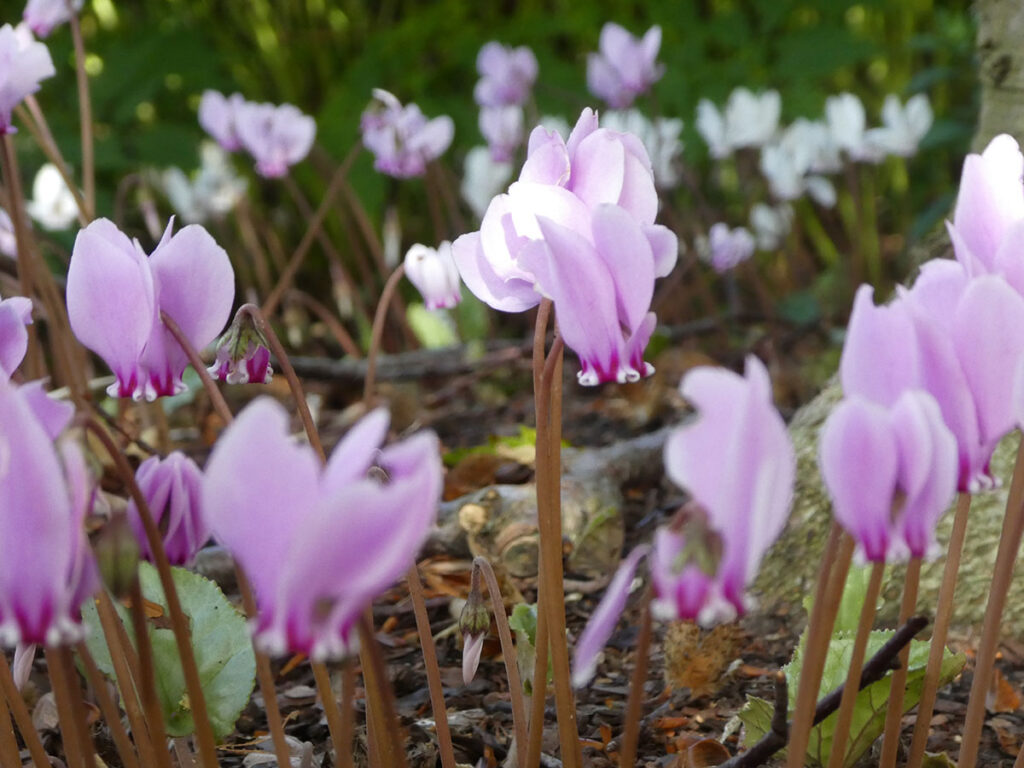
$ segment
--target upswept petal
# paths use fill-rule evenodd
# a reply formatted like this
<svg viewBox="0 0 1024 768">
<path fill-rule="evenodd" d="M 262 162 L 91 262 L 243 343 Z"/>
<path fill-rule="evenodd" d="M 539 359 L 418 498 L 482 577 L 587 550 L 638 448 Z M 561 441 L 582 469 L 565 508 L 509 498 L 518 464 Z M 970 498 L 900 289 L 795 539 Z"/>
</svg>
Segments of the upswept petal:
<svg viewBox="0 0 1024 768">
<path fill-rule="evenodd" d="M 971 252 L 991 269 L 1003 235 L 1011 224 L 1024 218 L 1024 187 L 1021 182 L 1024 171 L 1024 158 L 1014 138 L 1005 133 L 992 139 L 982 154 L 969 154 L 964 163 L 954 217 L 954 224 Z"/>
<path fill-rule="evenodd" d="M 643 224 L 653 224 L 657 214 L 659 202 L 650 160 L 644 147 L 641 145 L 632 151 L 626 151 L 622 189 L 617 203 L 627 210 Z M 624 140 L 628 148 L 629 140 L 637 138 L 629 134 L 623 134 L 620 138 Z"/>
<path fill-rule="evenodd" d="M 461 278 L 474 295 L 496 310 L 510 312 L 521 312 L 534 306 L 540 302 L 541 297 L 534 289 L 532 283 L 517 278 L 503 279 L 496 274 L 481 245 L 481 232 L 473 232 L 460 236 L 452 245 L 452 253 Z"/>
<path fill-rule="evenodd" d="M 287 554 L 297 531 L 307 526 L 318 501 L 319 475 L 318 461 L 309 446 L 296 443 L 289 434 L 289 416 L 282 406 L 268 397 L 261 397 L 246 407 L 220 437 L 206 466 L 203 499 L 213 534 L 237 558 L 251 582 L 263 608 L 274 599 Z"/>
<path fill-rule="evenodd" d="M 26 355 L 28 343 L 28 333 L 25 326 L 32 322 L 31 314 L 32 304 L 30 299 L 23 297 L 11 297 L 0 301 L 0 378 L 7 379 L 18 367 Z"/>
<path fill-rule="evenodd" d="M 1011 224 L 1005 232 L 995 256 L 994 265 L 994 271 L 1002 275 L 1018 294 L 1024 297 L 1024 218 Z"/>
<path fill-rule="evenodd" d="M 597 607 L 592 614 L 575 647 L 572 677 L 573 686 L 579 688 L 585 685 L 593 678 L 597 665 L 599 656 L 611 635 L 623 611 L 636 570 L 640 562 L 650 551 L 650 546 L 642 545 L 635 548 L 620 565 Z"/>
<path fill-rule="evenodd" d="M 575 165 L 576 161 L 576 153 L 579 146 L 584 139 L 599 129 L 599 120 L 598 115 L 591 107 L 586 107 L 582 111 L 576 123 L 572 129 L 566 142 L 566 147 L 570 158 L 570 162 Z"/>
<path fill-rule="evenodd" d="M 542 216 L 591 241 L 591 210 L 579 197 L 568 190 L 557 186 L 536 184 L 525 182 L 514 182 L 508 189 L 508 208 L 516 236 L 537 239 L 543 237 L 537 220 Z"/>
<path fill-rule="evenodd" d="M 591 225 L 597 254 L 609 272 L 616 291 L 616 305 L 620 322 L 631 331 L 637 328 L 648 313 L 654 293 L 655 269 L 654 257 L 648 240 L 636 219 L 625 209 L 616 205 L 602 204 L 593 209 Z"/>
<path fill-rule="evenodd" d="M 898 446 L 891 427 L 886 408 L 861 397 L 852 397 L 843 401 L 829 416 L 821 430 L 819 462 L 823 478 L 832 498 L 835 517 L 853 537 L 867 560 L 874 562 L 885 561 L 890 545 L 890 530 L 899 464 Z"/>
<path fill-rule="evenodd" d="M 677 262 L 679 251 L 678 239 L 675 233 L 663 225 L 654 224 L 642 227 L 648 239 L 654 257 L 655 267 L 655 277 L 665 277 L 671 273 Z"/>
<path fill-rule="evenodd" d="M 555 131 L 550 131 L 539 125 L 531 131 L 528 143 L 528 153 L 519 177 L 519 181 L 563 186 L 568 182 L 570 171 L 570 160 L 564 139 Z"/>
<path fill-rule="evenodd" d="M 626 158 L 625 148 L 612 132 L 599 128 L 581 141 L 572 156 L 572 171 L 569 189 L 590 208 L 602 203 L 618 203 L 623 188 Z"/>
<path fill-rule="evenodd" d="M 153 330 L 156 314 L 154 280 L 145 255 L 108 219 L 98 219 L 77 234 L 68 271 L 66 297 L 71 328 L 80 341 L 103 358 L 118 379 L 111 391 L 119 396 L 132 396 L 140 382 L 138 362 Z"/>
<path fill-rule="evenodd" d="M 32 412 L 42 428 L 53 441 L 68 427 L 75 412 L 74 406 L 70 402 L 58 400 L 50 396 L 44 389 L 44 382 L 40 379 L 20 385 L 17 389 L 17 393 Z"/>
<path fill-rule="evenodd" d="M 367 472 L 379 457 L 381 446 L 385 440 L 390 422 L 390 414 L 386 408 L 377 408 L 367 414 L 355 424 L 333 450 L 320 481 L 322 491 L 328 493 L 338 492 L 349 484 L 365 478 Z"/>
</svg>

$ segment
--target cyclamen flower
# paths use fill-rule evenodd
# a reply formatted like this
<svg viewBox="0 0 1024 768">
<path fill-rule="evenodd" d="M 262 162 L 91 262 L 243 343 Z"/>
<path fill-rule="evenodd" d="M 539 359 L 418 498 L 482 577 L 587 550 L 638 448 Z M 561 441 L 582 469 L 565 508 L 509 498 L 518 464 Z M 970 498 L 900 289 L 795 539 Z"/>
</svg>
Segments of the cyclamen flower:
<svg viewBox="0 0 1024 768">
<path fill-rule="evenodd" d="M 652 26 L 641 38 L 636 38 L 615 22 L 606 22 L 601 31 L 599 41 L 599 52 L 589 54 L 587 64 L 587 83 L 591 93 L 608 103 L 612 108 L 621 109 L 629 107 L 638 95 L 642 94 L 661 78 L 665 68 L 656 62 L 661 43 L 661 27 Z"/>
<path fill-rule="evenodd" d="M 496 162 L 507 162 L 511 160 L 517 148 L 521 145 L 523 137 L 523 113 L 521 108 L 517 106 L 507 106 L 503 107 L 486 107 L 481 110 L 479 117 L 479 128 L 489 146 L 492 159 Z"/>
<path fill-rule="evenodd" d="M 826 99 L 825 109 L 827 125 L 832 141 L 840 150 L 845 151 L 850 159 L 855 162 L 879 162 L 886 153 L 867 139 L 865 110 L 863 104 L 855 94 L 844 92 Z"/>
<path fill-rule="evenodd" d="M 702 99 L 698 102 L 696 124 L 697 130 L 708 145 L 712 158 L 722 158 L 731 155 L 734 150 L 746 147 L 760 147 L 769 142 L 775 135 L 778 129 L 781 110 L 781 99 L 778 91 L 770 90 L 757 95 L 742 86 L 731 91 L 723 115 L 711 100 Z"/>
<path fill-rule="evenodd" d="M 683 149 L 683 144 L 680 138 L 684 123 L 681 119 L 656 118 L 653 122 L 636 109 L 632 109 L 625 111 L 610 111 L 601 116 L 602 127 L 621 133 L 631 133 L 637 136 L 643 143 L 651 160 L 655 183 L 659 189 L 672 189 L 678 185 L 680 176 L 678 167 Z"/>
<path fill-rule="evenodd" d="M 427 309 L 451 308 L 458 304 L 461 299 L 459 274 L 452 255 L 452 244 L 448 241 L 443 241 L 436 249 L 420 244 L 415 244 L 407 251 L 404 262 L 406 275 L 422 295 Z"/>
<path fill-rule="evenodd" d="M 377 410 L 364 417 L 337 446 L 323 469 L 311 447 L 295 443 L 288 433 L 289 417 L 284 408 L 269 398 L 260 398 L 247 407 L 221 436 L 206 467 L 204 501 L 215 537 L 231 552 L 251 581 L 259 609 L 253 627 L 255 645 L 271 655 L 301 652 L 320 660 L 353 654 L 358 644 L 356 623 L 368 604 L 409 569 L 435 520 L 443 480 L 437 438 L 427 431 L 381 449 L 390 418 L 385 410 Z M 381 479 L 368 477 L 370 468 L 379 466 Z"/>
<path fill-rule="evenodd" d="M 793 215 L 793 208 L 787 204 L 781 204 L 773 207 L 762 203 L 757 203 L 751 208 L 749 224 L 754 234 L 758 249 L 765 250 L 773 250 L 779 247 L 791 230 Z"/>
<path fill-rule="evenodd" d="M 226 152 L 235 152 L 243 146 L 237 131 L 237 120 L 239 108 L 247 102 L 239 92 L 227 97 L 217 91 L 205 90 L 202 95 L 199 106 L 198 115 L 198 120 L 201 126 Z"/>
<path fill-rule="evenodd" d="M 29 0 L 23 12 L 23 20 L 37 37 L 46 38 L 56 27 L 70 20 L 73 13 L 77 14 L 82 8 L 85 0 Z"/>
<path fill-rule="evenodd" d="M 465 284 L 482 300 L 500 311 L 519 312 L 536 305 L 545 297 L 553 299 L 564 341 L 581 357 L 580 383 L 591 385 L 606 381 L 634 381 L 654 370 L 641 357 L 656 321 L 649 309 L 655 278 L 667 275 L 677 259 L 678 243 L 672 231 L 654 223 L 658 202 L 649 159 L 641 142 L 634 136 L 598 128 L 597 114 L 586 108 L 566 143 L 558 134 L 535 127 L 529 140 L 528 156 L 518 179 L 505 194 L 493 198 L 478 231 L 459 237 L 453 245 L 453 255 Z"/>
<path fill-rule="evenodd" d="M 136 481 L 147 503 L 155 523 L 161 532 L 163 544 L 171 565 L 188 565 L 210 537 L 210 530 L 202 504 L 202 473 L 196 463 L 177 450 L 163 459 L 157 456 L 146 459 L 136 471 Z M 142 557 L 152 561 L 153 557 L 135 500 L 130 498 L 126 514 L 139 545 Z"/>
<path fill-rule="evenodd" d="M 12 258 L 17 258 L 17 243 L 12 220 L 6 211 L 0 208 L 0 253 Z"/>
<path fill-rule="evenodd" d="M 608 639 L 621 612 L 638 563 L 646 555 L 654 594 L 651 610 L 661 620 L 696 619 L 704 625 L 731 619 L 747 609 L 745 590 L 754 577 L 765 552 L 782 531 L 788 516 L 796 472 L 795 454 L 782 419 L 773 404 L 769 376 L 761 361 L 749 356 L 744 377 L 723 369 L 702 366 L 687 373 L 680 387 L 683 396 L 697 408 L 698 418 L 670 434 L 665 446 L 665 467 L 670 478 L 688 491 L 692 499 L 685 514 L 656 531 L 653 545 L 637 547 L 620 567 L 577 645 L 574 666 L 574 683 L 581 686 L 593 675 L 597 656 Z"/>
<path fill-rule="evenodd" d="M 1024 335 L 1006 330 L 1024 327 L 1024 300 L 1001 277 L 989 274 L 971 279 L 961 265 L 951 260 L 933 260 L 922 267 L 921 274 L 911 289 L 900 289 L 897 300 L 888 306 L 876 307 L 872 302 L 872 288 L 862 285 L 856 296 L 840 364 L 842 387 L 847 396 L 859 395 L 888 408 L 908 389 L 924 389 L 937 400 L 944 421 L 956 438 L 958 449 L 958 489 L 974 493 L 997 485 L 989 470 L 989 461 L 998 441 L 1017 424 L 1012 390 L 1017 364 L 1024 352 Z"/>
<path fill-rule="evenodd" d="M 483 217 L 492 199 L 504 189 L 512 177 L 513 169 L 511 162 L 494 162 L 490 149 L 481 145 L 471 149 L 466 155 L 463 168 L 463 178 L 460 188 L 461 195 L 478 217 Z"/>
<path fill-rule="evenodd" d="M 293 105 L 245 102 L 236 106 L 234 112 L 234 127 L 241 144 L 254 158 L 257 172 L 267 178 L 279 178 L 287 174 L 289 167 L 298 163 L 306 157 L 312 147 L 316 132 L 316 124 L 312 117 L 304 114 Z"/>
<path fill-rule="evenodd" d="M 32 301 L 24 297 L 11 297 L 0 301 L 0 380 L 6 381 L 18 367 L 26 355 L 28 343 L 28 333 L 25 326 L 32 322 Z"/>
<path fill-rule="evenodd" d="M 172 206 L 185 223 L 202 223 L 211 218 L 221 218 L 235 208 L 244 195 L 247 188 L 246 180 L 236 175 L 223 149 L 213 142 L 204 141 L 200 149 L 201 167 L 190 178 L 179 168 L 169 168 L 161 174 L 159 183 Z"/>
<path fill-rule="evenodd" d="M 216 343 L 217 351 L 215 364 L 207 369 L 210 375 L 229 384 L 269 384 L 274 373 L 271 366 L 268 340 L 262 330 L 257 325 L 251 310 L 251 305 L 244 305 L 238 309 L 229 328 Z"/>
<path fill-rule="evenodd" d="M 53 231 L 66 230 L 78 217 L 78 206 L 74 196 L 55 165 L 46 162 L 38 171 L 33 182 L 33 198 L 26 203 L 26 209 L 30 216 L 41 224 L 45 229 Z"/>
<path fill-rule="evenodd" d="M 454 124 L 449 116 L 441 116 L 428 121 L 416 104 L 410 104 L 403 106 L 394 95 L 381 89 L 373 89 L 374 100 L 362 115 L 361 126 L 363 144 L 375 157 L 374 167 L 381 172 L 397 178 L 406 178 L 424 175 L 427 164 L 441 155 L 451 143 L 454 133 Z"/>
<path fill-rule="evenodd" d="M 921 139 L 928 133 L 934 118 L 932 109 L 926 94 L 913 95 L 903 106 L 895 95 L 891 94 L 886 97 L 883 105 L 882 114 L 883 126 L 867 130 L 866 137 L 867 142 L 881 152 L 902 157 L 910 157 L 917 153 Z"/>
<path fill-rule="evenodd" d="M 823 478 L 832 498 L 836 518 L 853 537 L 865 559 L 874 562 L 925 556 L 936 550 L 935 527 L 955 493 L 957 481 L 957 440 L 944 422 L 935 398 L 923 390 L 905 390 L 890 408 L 857 396 L 845 400 L 831 413 L 822 430 L 820 445 L 820 464 Z"/>
<path fill-rule="evenodd" d="M 730 229 L 726 223 L 718 222 L 712 226 L 702 252 L 702 258 L 710 264 L 715 271 L 721 274 L 734 268 L 751 257 L 755 249 L 755 239 L 745 227 Z"/>
<path fill-rule="evenodd" d="M 514 48 L 492 41 L 485 44 L 478 53 L 476 65 L 481 78 L 477 83 L 474 90 L 474 98 L 480 107 L 493 107 L 513 105 L 522 106 L 527 100 L 538 73 L 537 59 L 526 45 Z"/>
<path fill-rule="evenodd" d="M 129 240 L 111 221 L 101 218 L 79 232 L 74 245 L 67 278 L 67 304 L 71 328 L 80 341 L 103 358 L 118 379 L 106 390 L 110 396 L 152 399 L 186 390 L 181 377 L 189 360 L 160 318 L 161 310 L 173 318 L 195 348 L 202 349 L 216 337 L 227 320 L 234 297 L 234 273 L 226 253 L 200 225 L 190 225 L 171 236 L 172 219 L 155 251 L 147 258 L 138 241 Z"/>
<path fill-rule="evenodd" d="M 0 135 L 17 131 L 12 124 L 12 111 L 26 96 L 39 90 L 41 80 L 54 76 L 55 70 L 49 51 L 45 44 L 22 36 L 9 24 L 4 24 L 0 29 Z"/>
<path fill-rule="evenodd" d="M 49 399 L 39 386 L 18 387 L 0 379 L 0 515 L 0 644 L 8 647 L 36 643 L 51 646 L 74 642 L 82 638 L 80 606 L 86 597 L 94 592 L 99 584 L 83 524 L 89 506 L 90 492 L 84 459 L 75 443 L 68 441 L 53 443 L 73 416 L 73 407 Z"/>
</svg>

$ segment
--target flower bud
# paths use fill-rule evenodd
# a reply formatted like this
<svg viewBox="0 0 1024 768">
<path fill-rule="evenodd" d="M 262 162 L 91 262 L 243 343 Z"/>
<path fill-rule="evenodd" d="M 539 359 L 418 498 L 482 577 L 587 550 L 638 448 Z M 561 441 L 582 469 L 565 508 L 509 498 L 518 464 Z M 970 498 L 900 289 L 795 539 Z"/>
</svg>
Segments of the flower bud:
<svg viewBox="0 0 1024 768">
<path fill-rule="evenodd" d="M 120 599 L 128 596 L 138 576 L 138 566 L 140 558 L 140 546 L 126 515 L 118 513 L 114 515 L 96 535 L 93 541 L 93 549 L 103 583 L 114 596 Z"/>
<path fill-rule="evenodd" d="M 464 641 L 463 652 L 463 675 L 464 683 L 468 685 L 475 675 L 481 655 L 484 638 L 489 629 L 491 620 L 490 613 L 481 595 L 479 569 L 474 565 L 471 581 L 470 593 L 460 615 L 459 626 Z"/>
<path fill-rule="evenodd" d="M 257 326 L 251 313 L 243 306 L 236 313 L 231 325 L 217 342 L 217 361 L 208 370 L 211 375 L 230 384 L 260 383 L 265 384 L 270 383 L 273 371 L 270 364 L 268 343 L 263 333 Z"/>
<path fill-rule="evenodd" d="M 444 240 L 436 250 L 421 244 L 415 244 L 407 252 L 404 263 L 407 277 L 422 294 L 427 309 L 452 308 L 461 301 L 459 273 L 454 261 L 451 243 Z"/>
<path fill-rule="evenodd" d="M 160 530 L 168 559 L 172 565 L 184 565 L 191 562 L 198 551 L 210 537 L 210 531 L 203 512 L 202 499 L 202 474 L 197 465 L 180 452 L 174 452 L 165 459 L 152 457 L 141 464 L 136 474 L 136 480 L 146 499 L 155 523 Z M 136 504 L 131 500 L 128 506 L 127 515 L 141 548 L 142 556 L 152 561 L 152 556 Z"/>
</svg>

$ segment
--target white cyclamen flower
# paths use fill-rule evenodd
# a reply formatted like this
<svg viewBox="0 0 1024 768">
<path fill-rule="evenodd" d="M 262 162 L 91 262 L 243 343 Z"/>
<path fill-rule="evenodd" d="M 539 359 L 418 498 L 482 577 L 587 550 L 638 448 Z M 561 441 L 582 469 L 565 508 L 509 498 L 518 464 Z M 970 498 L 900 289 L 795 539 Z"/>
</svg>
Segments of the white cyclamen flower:
<svg viewBox="0 0 1024 768">
<path fill-rule="evenodd" d="M 927 95 L 919 94 L 912 97 L 903 106 L 895 95 L 891 94 L 886 97 L 882 111 L 883 126 L 867 131 L 867 141 L 878 150 L 884 153 L 908 158 L 916 154 L 921 140 L 928 132 L 933 122 L 934 116 Z"/>
<path fill-rule="evenodd" d="M 47 163 L 40 168 L 33 181 L 33 199 L 27 202 L 26 208 L 30 216 L 37 221 L 46 229 L 55 231 L 67 229 L 77 218 L 78 208 L 74 196 L 65 183 L 58 169 L 53 164 Z"/>
<path fill-rule="evenodd" d="M 443 241 L 437 249 L 420 244 L 414 244 L 407 252 L 404 263 L 406 275 L 421 293 L 427 309 L 452 308 L 461 300 L 460 278 L 452 253 L 451 242 Z"/>
<path fill-rule="evenodd" d="M 493 198 L 505 190 L 513 174 L 512 164 L 507 162 L 495 162 L 488 147 L 479 146 L 472 149 L 467 153 L 464 163 L 464 174 L 460 189 L 463 198 L 469 205 L 477 216 L 482 218 Z"/>
<path fill-rule="evenodd" d="M 679 172 L 678 167 L 683 147 L 680 137 L 684 125 L 681 119 L 657 118 L 652 122 L 637 109 L 622 111 L 610 111 L 601 116 L 601 127 L 623 133 L 631 133 L 639 137 L 650 157 L 654 174 L 656 186 L 662 189 L 671 189 L 679 184 Z"/>
</svg>

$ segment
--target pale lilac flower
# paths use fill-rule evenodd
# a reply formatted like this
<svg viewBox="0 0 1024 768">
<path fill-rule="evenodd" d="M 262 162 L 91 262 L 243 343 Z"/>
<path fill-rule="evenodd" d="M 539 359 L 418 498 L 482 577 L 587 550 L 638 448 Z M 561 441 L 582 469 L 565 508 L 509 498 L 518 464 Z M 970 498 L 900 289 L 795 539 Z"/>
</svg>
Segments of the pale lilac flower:
<svg viewBox="0 0 1024 768">
<path fill-rule="evenodd" d="M 471 149 L 466 155 L 463 168 L 463 177 L 460 187 L 461 195 L 479 219 L 483 217 L 492 199 L 504 189 L 512 178 L 513 168 L 510 162 L 495 162 L 489 148 L 480 146 Z"/>
<path fill-rule="evenodd" d="M 399 178 L 422 176 L 426 171 L 427 164 L 440 156 L 450 146 L 454 133 L 454 124 L 449 116 L 441 116 L 428 121 L 416 104 L 402 105 L 394 95 L 381 89 L 373 89 L 373 103 L 362 113 L 361 126 L 363 144 L 375 157 L 374 167 L 380 172 Z"/>
<path fill-rule="evenodd" d="M 237 131 L 237 121 L 239 108 L 247 102 L 240 93 L 234 93 L 227 97 L 217 91 L 207 90 L 202 93 L 198 111 L 198 120 L 201 127 L 227 152 L 233 152 L 241 149 L 242 143 Z"/>
<path fill-rule="evenodd" d="M 641 356 L 655 322 L 648 310 L 655 278 L 667 275 L 677 259 L 678 243 L 672 231 L 653 223 L 659 206 L 649 158 L 638 137 L 598 128 L 597 115 L 587 108 L 566 143 L 558 134 L 537 127 L 530 136 L 527 159 L 517 182 L 491 202 L 478 231 L 462 236 L 453 245 L 453 254 L 463 280 L 474 294 L 497 310 L 519 312 L 536 305 L 545 296 L 553 299 L 566 343 L 583 358 L 582 382 L 630 381 L 651 371 Z"/>
<path fill-rule="evenodd" d="M 492 159 L 496 162 L 507 162 L 511 161 L 523 140 L 523 113 L 522 108 L 515 106 L 500 106 L 481 108 L 478 122 L 481 133 L 488 144 Z"/>
<path fill-rule="evenodd" d="M 856 395 L 843 401 L 827 418 L 820 437 L 820 468 L 833 502 L 835 517 L 857 542 L 859 552 L 868 561 L 883 562 L 936 553 L 935 526 L 956 492 L 958 455 L 956 438 L 945 424 L 935 398 L 925 391 L 907 389 L 889 408 Z"/>
<path fill-rule="evenodd" d="M 703 247 L 699 249 L 702 258 L 711 265 L 714 270 L 720 274 L 724 273 L 734 268 L 751 257 L 755 249 L 755 239 L 746 228 L 742 227 L 731 229 L 724 222 L 718 222 L 711 227 L 707 239 L 702 243 Z"/>
<path fill-rule="evenodd" d="M 903 106 L 895 95 L 891 94 L 886 97 L 883 105 L 882 114 L 883 126 L 866 131 L 866 142 L 878 151 L 902 157 L 910 157 L 917 153 L 921 139 L 927 134 L 933 122 L 934 116 L 927 95 L 919 94 L 912 96 Z"/>
<path fill-rule="evenodd" d="M 271 398 L 260 398 L 248 406 L 221 436 L 207 464 L 204 485 L 204 502 L 215 537 L 229 550 L 251 581 L 259 609 L 252 628 L 256 647 L 272 655 L 303 652 L 318 660 L 353 654 L 359 642 L 355 624 L 372 600 L 408 571 L 434 522 L 443 479 L 437 437 L 425 431 L 382 449 L 389 422 L 387 411 L 377 410 L 364 417 L 335 448 L 326 467 L 322 467 L 312 448 L 290 439 L 288 412 Z"/>
<path fill-rule="evenodd" d="M 26 203 L 27 213 L 47 230 L 58 231 L 67 229 L 78 217 L 78 206 L 74 196 L 55 165 L 46 162 L 39 170 L 33 180 L 33 198 Z"/>
<path fill-rule="evenodd" d="M 54 28 L 69 21 L 73 13 L 77 14 L 82 8 L 85 0 L 28 0 L 23 13 L 23 20 L 35 35 L 41 38 L 47 37 Z"/>
<path fill-rule="evenodd" d="M 792 207 L 785 203 L 772 206 L 757 202 L 751 209 L 749 220 L 750 228 L 753 232 L 758 249 L 767 251 L 774 250 L 781 246 L 792 227 L 793 213 Z"/>
<path fill-rule="evenodd" d="M 898 299 L 889 306 L 877 307 L 872 303 L 870 286 L 862 286 L 856 296 L 840 364 L 841 381 L 846 396 L 860 395 L 888 408 L 908 389 L 924 389 L 936 399 L 946 424 L 958 440 L 958 490 L 975 492 L 997 485 L 989 470 L 989 462 L 996 444 L 1016 424 L 1015 407 L 1012 397 L 1017 363 L 1024 351 L 1024 335 L 1005 330 L 1024 327 L 1024 300 L 1000 276 L 990 274 L 971 279 L 961 265 L 955 261 L 933 260 L 922 267 L 921 274 L 911 289 L 899 289 Z"/>
<path fill-rule="evenodd" d="M 0 135 L 17 131 L 12 124 L 12 111 L 26 96 L 39 90 L 41 80 L 54 76 L 55 70 L 49 51 L 45 44 L 37 41 L 24 39 L 10 24 L 4 24 L 0 29 Z"/>
<path fill-rule="evenodd" d="M 863 104 L 855 94 L 844 92 L 835 96 L 827 97 L 825 106 L 826 120 L 832 140 L 839 149 L 845 152 L 851 161 L 876 163 L 883 159 L 885 153 L 868 141 L 865 111 Z"/>
<path fill-rule="evenodd" d="M 464 644 L 463 649 L 463 656 L 462 671 L 464 684 L 469 685 L 475 676 L 480 660 L 485 638 L 485 635 L 482 633 L 477 635 L 463 634 L 463 640 Z"/>
<path fill-rule="evenodd" d="M 101 218 L 79 232 L 74 245 L 67 280 L 67 304 L 71 328 L 82 343 L 103 358 L 118 380 L 107 389 L 110 396 L 152 400 L 159 396 L 177 394 L 186 388 L 181 377 L 189 360 L 159 318 L 162 310 L 174 319 L 195 348 L 202 349 L 214 339 L 227 322 L 234 296 L 234 273 L 226 253 L 200 225 L 190 225 L 171 236 L 172 220 L 153 253 L 148 258 L 137 241 L 129 240 L 111 221 Z"/>
<path fill-rule="evenodd" d="M 610 111 L 601 116 L 601 126 L 620 133 L 630 133 L 636 135 L 643 143 L 651 160 L 656 186 L 661 189 L 671 189 L 677 186 L 680 180 L 679 168 L 683 146 L 680 136 L 684 125 L 682 119 L 657 118 L 652 122 L 638 110 L 632 109 L 624 111 Z"/>
<path fill-rule="evenodd" d="M 227 155 L 220 146 L 212 142 L 204 141 L 200 149 L 201 166 L 190 178 L 178 167 L 167 169 L 160 176 L 159 183 L 175 211 L 185 223 L 203 223 L 211 218 L 219 219 L 235 208 L 245 194 L 248 182 L 235 174 Z"/>
<path fill-rule="evenodd" d="M 461 299 L 461 290 L 458 270 L 452 255 L 452 247 L 450 241 L 443 241 L 436 249 L 420 244 L 415 244 L 407 251 L 404 262 L 406 275 L 422 295 L 427 309 L 451 308 L 458 304 Z"/>
<path fill-rule="evenodd" d="M 639 561 L 646 555 L 654 594 L 651 609 L 657 618 L 665 620 L 694 619 L 705 625 L 731 619 L 748 608 L 744 590 L 754 577 L 765 552 L 782 531 L 788 516 L 796 472 L 795 454 L 783 421 L 773 404 L 769 376 L 760 360 L 749 356 L 744 377 L 721 368 L 696 367 L 683 378 L 681 393 L 699 410 L 697 419 L 672 432 L 665 445 L 665 467 L 670 478 L 688 491 L 693 500 L 673 522 L 656 530 L 653 545 L 637 547 L 620 567 L 583 634 L 576 649 L 573 680 L 577 687 L 586 683 L 593 674 L 599 654 L 622 611 Z"/>
<path fill-rule="evenodd" d="M 10 647 L 34 643 L 52 646 L 78 641 L 83 635 L 80 606 L 99 584 L 83 524 L 91 495 L 84 459 L 76 444 L 66 440 L 55 446 L 55 433 L 68 424 L 74 409 L 64 408 L 60 422 L 47 424 L 39 420 L 28 389 L 0 380 L 0 563 L 0 644 Z"/>
<path fill-rule="evenodd" d="M 32 666 L 38 645 L 31 643 L 18 643 L 15 647 L 13 658 L 11 665 L 12 676 L 16 686 L 21 691 L 27 683 L 31 674 Z"/>
<path fill-rule="evenodd" d="M 6 299 L 0 299 L 0 380 L 7 381 L 20 364 L 26 355 L 28 344 L 28 333 L 25 326 L 32 323 L 32 301 L 24 297 L 10 297 Z"/>
<path fill-rule="evenodd" d="M 159 528 L 167 557 L 172 565 L 190 565 L 200 549 L 210 537 L 210 528 L 203 509 L 202 488 L 202 472 L 194 462 L 178 450 L 163 458 L 153 456 L 145 460 L 136 470 L 136 481 L 147 503 L 155 524 Z M 153 557 L 135 499 L 129 499 L 126 515 L 139 544 L 141 556 L 153 562 Z"/>
<path fill-rule="evenodd" d="M 303 160 L 312 147 L 316 132 L 316 124 L 312 117 L 304 114 L 294 105 L 244 102 L 235 108 L 235 130 L 242 146 L 254 157 L 257 172 L 267 178 L 278 178 L 287 174 L 289 167 Z"/>
<path fill-rule="evenodd" d="M 615 22 L 606 22 L 601 31 L 599 41 L 599 52 L 589 54 L 587 64 L 587 81 L 590 92 L 607 102 L 613 109 L 623 109 L 629 107 L 637 96 L 647 91 L 664 74 L 664 66 L 656 62 L 661 43 L 661 27 L 652 26 L 641 38 L 636 38 Z"/>
<path fill-rule="evenodd" d="M 12 258 L 17 258 L 17 243 L 12 220 L 6 211 L 0 208 L 0 253 Z"/>
<path fill-rule="evenodd" d="M 476 65 L 481 78 L 477 83 L 474 90 L 474 98 L 480 107 L 493 107 L 511 105 L 521 106 L 525 104 L 538 73 L 538 64 L 533 52 L 526 46 L 513 47 L 505 46 L 494 40 L 485 44 L 478 53 Z"/>
</svg>

